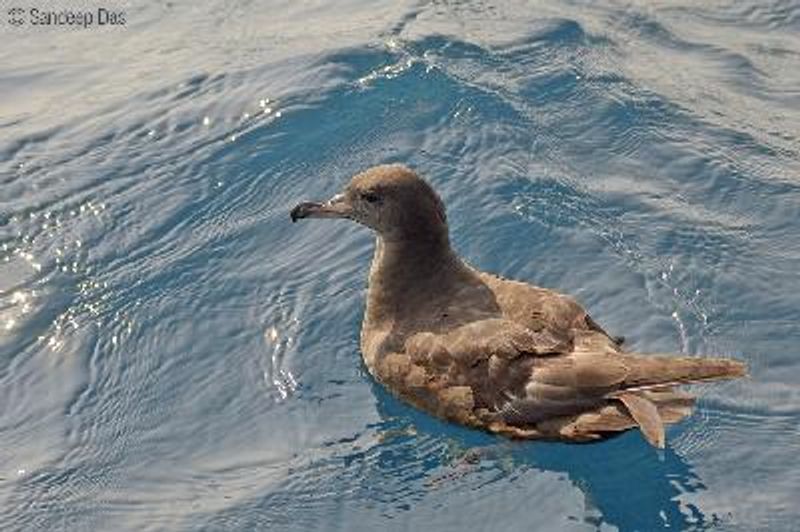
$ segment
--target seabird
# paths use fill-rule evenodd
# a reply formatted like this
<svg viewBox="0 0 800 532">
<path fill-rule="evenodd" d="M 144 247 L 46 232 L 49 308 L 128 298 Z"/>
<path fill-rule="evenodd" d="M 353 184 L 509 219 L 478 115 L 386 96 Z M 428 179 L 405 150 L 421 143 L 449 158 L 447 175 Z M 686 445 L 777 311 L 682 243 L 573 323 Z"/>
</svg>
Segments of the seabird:
<svg viewBox="0 0 800 532">
<path fill-rule="evenodd" d="M 695 358 L 664 355 L 644 355 L 624 350 L 621 338 L 608 335 L 572 297 L 526 283 L 510 280 L 475 269 L 460 258 L 451 247 L 443 202 L 429 184 L 403 165 L 381 165 L 355 175 L 344 191 L 324 203 L 302 202 L 291 211 L 292 222 L 304 218 L 346 218 L 368 227 L 378 235 L 369 277 L 367 300 L 360 341 L 363 359 L 370 373 L 397 397 L 439 418 L 515 438 L 589 442 L 637 427 L 654 447 L 664 448 L 664 425 L 677 422 L 690 414 L 695 397 L 676 389 L 678 385 L 745 376 L 746 368 L 741 362 L 722 358 Z"/>
</svg>

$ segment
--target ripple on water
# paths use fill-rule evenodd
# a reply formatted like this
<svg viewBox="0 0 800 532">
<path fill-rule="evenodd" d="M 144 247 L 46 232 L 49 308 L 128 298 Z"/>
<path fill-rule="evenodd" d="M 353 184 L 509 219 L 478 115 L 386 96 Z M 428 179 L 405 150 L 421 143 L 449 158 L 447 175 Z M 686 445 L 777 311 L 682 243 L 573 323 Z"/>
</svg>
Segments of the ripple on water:
<svg viewBox="0 0 800 532">
<path fill-rule="evenodd" d="M 243 24 L 231 48 L 200 54 L 204 32 L 148 31 L 146 23 L 130 30 L 122 77 L 100 76 L 86 94 L 66 94 L 64 112 L 15 115 L 0 127 L 14 138 L 0 144 L 6 170 L 0 176 L 0 389 L 2 445 L 0 495 L 6 502 L 2 529 L 183 528 L 434 528 L 553 529 L 766 528 L 792 519 L 798 410 L 793 343 L 796 336 L 797 172 L 795 9 L 791 1 L 709 7 L 611 4 L 522 6 L 474 2 L 366 10 L 316 28 L 317 40 L 281 34 L 278 12 L 244 17 L 212 4 L 189 10 L 174 6 L 140 11 L 147 24 L 173 24 L 175 9 L 196 27 Z M 595 446 L 503 443 L 441 423 L 399 404 L 371 382 L 359 360 L 358 335 L 372 237 L 348 224 L 288 224 L 287 209 L 299 199 L 330 197 L 354 171 L 385 161 L 403 161 L 420 169 L 445 196 L 455 244 L 473 264 L 578 295 L 603 325 L 628 336 L 633 349 L 730 355 L 748 361 L 753 379 L 696 389 L 701 398 L 695 415 L 669 430 L 670 449 L 654 454 L 636 432 Z M 278 51 L 264 59 L 264 28 Z M 486 454 L 477 464 L 462 460 L 466 451 Z M 157 77 L 146 66 L 159 49 Z M 45 80 L 53 67 L 28 71 Z M 380 29 L 349 28 L 354 19 Z M 85 41 L 72 34 L 64 49 Z M 76 85 L 64 75 L 64 92 Z"/>
</svg>

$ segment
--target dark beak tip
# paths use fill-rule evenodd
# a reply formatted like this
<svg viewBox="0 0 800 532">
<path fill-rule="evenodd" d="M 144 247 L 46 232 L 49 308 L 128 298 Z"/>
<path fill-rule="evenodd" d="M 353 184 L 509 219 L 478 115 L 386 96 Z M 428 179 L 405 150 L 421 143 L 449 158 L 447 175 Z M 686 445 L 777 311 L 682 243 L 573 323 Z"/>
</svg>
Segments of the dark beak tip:
<svg viewBox="0 0 800 532">
<path fill-rule="evenodd" d="M 319 204 L 314 202 L 302 202 L 294 207 L 290 212 L 290 218 L 293 223 L 300 219 L 307 218 L 315 208 L 319 207 Z"/>
</svg>

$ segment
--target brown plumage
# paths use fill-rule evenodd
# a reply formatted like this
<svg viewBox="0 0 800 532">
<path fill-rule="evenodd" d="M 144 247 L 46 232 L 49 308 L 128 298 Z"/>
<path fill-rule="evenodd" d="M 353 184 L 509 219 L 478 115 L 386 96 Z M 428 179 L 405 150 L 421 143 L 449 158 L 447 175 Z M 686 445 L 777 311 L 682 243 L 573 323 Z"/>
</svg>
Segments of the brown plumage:
<svg viewBox="0 0 800 532">
<path fill-rule="evenodd" d="M 550 290 L 477 271 L 461 260 L 451 249 L 443 204 L 432 188 L 412 171 L 398 164 L 375 167 L 353 177 L 345 192 L 324 203 L 303 203 L 292 209 L 291 218 L 348 218 L 375 230 L 378 239 L 369 277 L 368 299 L 361 335 L 361 353 L 371 374 L 400 398 L 439 417 L 511 437 L 590 441 L 638 426 L 648 441 L 659 448 L 664 446 L 664 423 L 675 423 L 690 414 L 694 398 L 675 389 L 677 385 L 743 376 L 747 372 L 741 362 L 719 358 L 694 358 L 630 353 L 622 350 L 620 339 L 609 336 L 574 299 Z"/>
</svg>

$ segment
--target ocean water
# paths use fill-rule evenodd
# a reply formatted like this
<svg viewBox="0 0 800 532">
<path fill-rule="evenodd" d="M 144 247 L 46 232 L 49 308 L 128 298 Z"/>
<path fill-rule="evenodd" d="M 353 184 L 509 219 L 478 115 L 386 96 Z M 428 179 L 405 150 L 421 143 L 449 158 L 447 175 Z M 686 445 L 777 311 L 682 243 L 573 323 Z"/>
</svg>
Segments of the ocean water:
<svg viewBox="0 0 800 532">
<path fill-rule="evenodd" d="M 18 8 L 123 10 L 125 25 L 78 27 L 11 24 L 6 1 L 0 19 L 0 530 L 66 530 L 442 530 L 797 530 L 800 522 L 800 85 L 800 1 L 640 1 L 229 2 L 224 0 L 119 2 L 20 2 Z M 382 162 L 405 162 L 430 180 L 446 201 L 454 245 L 474 266 L 571 293 L 607 328 L 641 351 L 724 355 L 748 361 L 750 379 L 695 388 L 701 398 L 694 416 L 668 430 L 668 449 L 656 452 L 636 431 L 592 446 L 507 441 L 438 421 L 401 404 L 372 382 L 359 360 L 358 337 L 373 237 L 346 222 L 289 223 L 288 211 L 299 200 L 326 198 L 338 191 L 353 173 Z"/>
</svg>

